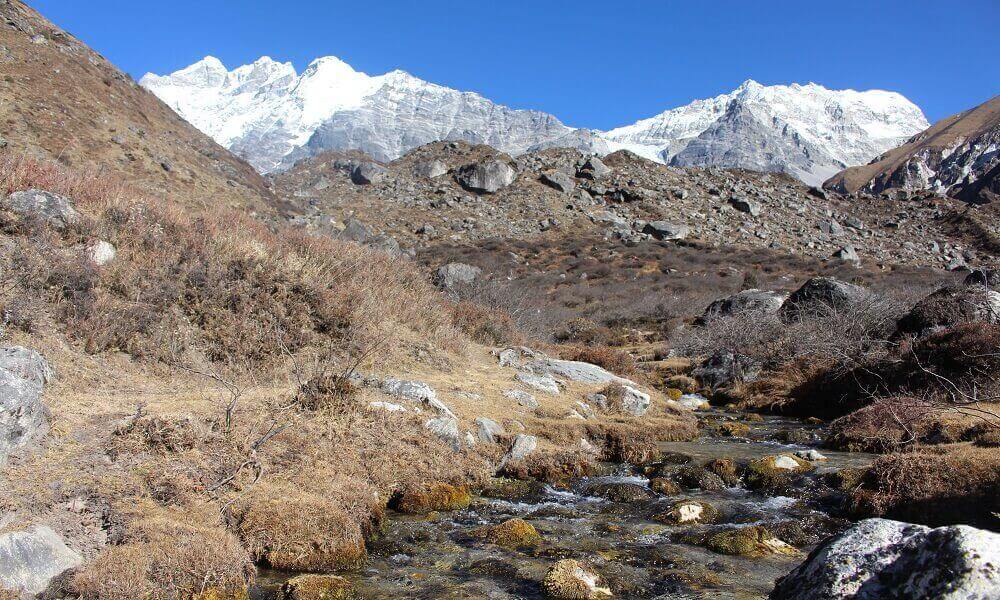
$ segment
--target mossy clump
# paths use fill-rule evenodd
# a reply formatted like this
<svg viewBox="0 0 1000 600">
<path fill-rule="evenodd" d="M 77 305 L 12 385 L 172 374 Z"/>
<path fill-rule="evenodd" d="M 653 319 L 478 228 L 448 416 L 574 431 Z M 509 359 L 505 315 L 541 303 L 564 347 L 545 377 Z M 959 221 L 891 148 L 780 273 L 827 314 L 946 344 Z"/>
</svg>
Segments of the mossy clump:
<svg viewBox="0 0 1000 600">
<path fill-rule="evenodd" d="M 680 389 L 672 387 L 668 387 L 664 392 L 665 394 L 670 400 L 677 401 L 684 395 L 684 392 Z"/>
<path fill-rule="evenodd" d="M 860 486 L 865 473 L 862 469 L 854 468 L 845 468 L 825 474 L 823 477 L 824 482 L 831 487 L 839 491 L 848 492 Z"/>
<path fill-rule="evenodd" d="M 694 393 L 699 391 L 700 387 L 697 381 L 692 377 L 685 375 L 673 375 L 666 379 L 665 384 L 670 388 L 679 390 L 683 393 Z"/>
<path fill-rule="evenodd" d="M 400 512 L 408 514 L 425 514 L 437 511 L 451 511 L 465 509 L 470 505 L 472 498 L 469 489 L 465 486 L 459 486 L 443 483 L 436 483 L 421 487 L 408 488 L 401 492 L 394 501 L 392 507 Z"/>
<path fill-rule="evenodd" d="M 600 578 L 577 561 L 572 559 L 565 559 L 557 562 L 548 572 L 543 581 L 543 586 L 547 597 L 559 600 L 595 600 L 613 597 L 610 589 L 606 587 L 600 587 Z"/>
<path fill-rule="evenodd" d="M 729 529 L 709 536 L 706 542 L 706 547 L 715 552 L 723 554 L 754 558 L 758 558 L 774 554 L 795 555 L 801 554 L 798 550 L 775 537 L 766 528 L 759 526 L 753 526 Z"/>
<path fill-rule="evenodd" d="M 472 531 L 473 535 L 490 543 L 507 548 L 530 548 L 538 546 L 543 539 L 533 525 L 520 518 L 514 518 L 498 524 L 486 526 Z"/>
<path fill-rule="evenodd" d="M 531 480 L 524 480 L 501 477 L 493 477 L 486 480 L 482 487 L 481 494 L 485 497 L 513 501 L 522 500 L 540 492 L 544 486 L 539 482 Z"/>
<path fill-rule="evenodd" d="M 717 509 L 709 503 L 696 500 L 683 500 L 676 503 L 667 511 L 653 516 L 653 520 L 672 525 L 711 523 L 718 519 L 719 514 Z"/>
<path fill-rule="evenodd" d="M 279 596 L 279 600 L 353 600 L 360 597 L 353 588 L 351 582 L 346 578 L 334 575 L 304 574 L 292 578 L 282 585 Z"/>
<path fill-rule="evenodd" d="M 750 426 L 744 423 L 733 421 L 726 421 L 718 424 L 714 427 L 715 431 L 724 436 L 731 437 L 747 437 L 750 431 Z"/>
<path fill-rule="evenodd" d="M 669 496 L 681 493 L 681 489 L 679 485 L 671 479 L 664 477 L 656 477 L 651 479 L 650 480 L 649 485 L 650 489 L 659 494 Z"/>
<path fill-rule="evenodd" d="M 745 478 L 750 487 L 760 490 L 780 491 L 796 476 L 810 471 L 815 467 L 809 462 L 790 454 L 782 454 L 769 456 L 751 461 L 746 467 Z"/>
<path fill-rule="evenodd" d="M 719 476 L 725 484 L 731 487 L 737 486 L 740 481 L 739 467 L 733 459 L 727 458 L 718 458 L 707 462 L 704 466 L 706 470 Z"/>
</svg>

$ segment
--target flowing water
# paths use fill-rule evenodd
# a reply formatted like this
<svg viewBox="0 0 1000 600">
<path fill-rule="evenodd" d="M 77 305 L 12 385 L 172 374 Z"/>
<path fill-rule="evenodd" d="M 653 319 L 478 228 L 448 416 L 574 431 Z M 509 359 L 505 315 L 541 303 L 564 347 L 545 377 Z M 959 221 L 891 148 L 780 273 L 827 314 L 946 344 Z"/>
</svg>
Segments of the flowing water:
<svg viewBox="0 0 1000 600">
<path fill-rule="evenodd" d="M 544 598 L 541 582 L 552 563 L 563 558 L 574 558 L 592 565 L 620 597 L 665 598 L 766 598 L 776 579 L 791 570 L 819 540 L 848 525 L 840 515 L 839 497 L 820 483 L 824 472 L 869 464 L 871 455 L 823 451 L 828 460 L 815 463 L 818 468 L 789 489 L 770 495 L 732 486 L 713 491 L 687 490 L 678 495 L 660 496 L 638 489 L 649 498 L 619 503 L 593 494 L 599 484 L 630 484 L 648 489 L 649 480 L 628 465 L 609 465 L 605 476 L 576 479 L 561 487 L 539 486 L 528 497 L 515 500 L 477 498 L 467 510 L 422 517 L 393 515 L 387 535 L 373 545 L 371 558 L 363 570 L 348 575 L 363 598 Z M 789 431 L 802 441 L 814 436 L 816 427 L 788 419 L 770 417 L 752 424 L 750 439 L 706 435 L 696 441 L 663 443 L 662 450 L 680 463 L 687 456 L 693 466 L 715 458 L 731 458 L 740 461 L 805 449 L 807 445 L 783 444 L 775 441 Z M 804 553 L 796 556 L 780 555 L 750 558 L 715 553 L 700 545 L 705 535 L 728 528 L 761 525 Z M 491 545 L 469 534 L 470 530 L 516 517 L 529 521 L 543 537 L 543 543 L 534 549 L 512 550 Z M 684 499 L 698 499 L 718 508 L 721 518 L 712 525 L 665 525 L 650 518 Z M 257 597 L 264 598 L 288 574 L 264 574 Z"/>
</svg>

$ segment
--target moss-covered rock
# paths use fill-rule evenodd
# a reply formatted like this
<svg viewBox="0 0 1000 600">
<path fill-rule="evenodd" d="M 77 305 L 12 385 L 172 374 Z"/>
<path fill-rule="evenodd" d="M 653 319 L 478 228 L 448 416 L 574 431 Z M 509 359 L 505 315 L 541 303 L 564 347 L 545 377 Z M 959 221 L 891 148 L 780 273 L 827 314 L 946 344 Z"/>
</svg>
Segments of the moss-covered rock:
<svg viewBox="0 0 1000 600">
<path fill-rule="evenodd" d="M 665 395 L 671 400 L 676 401 L 680 399 L 685 393 L 681 390 L 673 387 L 669 387 L 664 390 Z"/>
<path fill-rule="evenodd" d="M 523 480 L 501 477 L 495 477 L 487 480 L 484 484 L 482 490 L 482 495 L 488 498 L 493 498 L 513 501 L 522 500 L 530 497 L 540 492 L 545 487 L 541 483 L 531 480 Z"/>
<path fill-rule="evenodd" d="M 622 483 L 605 483 L 595 484 L 587 487 L 585 491 L 589 495 L 601 497 L 615 502 L 624 503 L 633 503 L 648 500 L 654 497 L 654 494 L 646 488 L 637 484 L 620 482 Z"/>
<path fill-rule="evenodd" d="M 864 470 L 856 468 L 845 468 L 825 474 L 823 477 L 824 482 L 831 487 L 840 491 L 847 492 L 860 486 L 865 474 Z"/>
<path fill-rule="evenodd" d="M 409 488 L 400 493 L 395 499 L 392 507 L 400 512 L 411 514 L 426 514 L 436 511 L 447 511 L 460 510 L 468 507 L 471 502 L 471 494 L 466 486 L 458 486 L 442 483 L 435 483 L 424 487 L 416 488 Z"/>
<path fill-rule="evenodd" d="M 664 477 L 656 477 L 651 479 L 650 480 L 649 485 L 650 489 L 659 494 L 670 496 L 681 493 L 681 489 L 679 485 L 671 479 Z"/>
<path fill-rule="evenodd" d="M 707 502 L 695 500 L 683 500 L 676 503 L 668 510 L 653 516 L 653 520 L 672 525 L 709 523 L 713 522 L 717 519 L 719 514 L 716 508 Z"/>
<path fill-rule="evenodd" d="M 721 435 L 731 437 L 747 437 L 750 431 L 750 427 L 747 424 L 735 421 L 725 421 L 720 423 L 719 423 L 714 427 L 715 431 Z"/>
<path fill-rule="evenodd" d="M 548 572 L 543 581 L 543 586 L 547 597 L 560 600 L 595 600 L 609 598 L 613 595 L 609 588 L 601 587 L 601 582 L 599 576 L 574 559 L 565 559 L 557 562 Z"/>
<path fill-rule="evenodd" d="M 788 484 L 790 480 L 796 476 L 813 470 L 813 465 L 807 461 L 790 454 L 780 454 L 765 457 L 751 461 L 747 466 L 745 476 L 747 483 L 753 488 L 763 490 L 779 491 Z"/>
<path fill-rule="evenodd" d="M 343 577 L 332 575 L 304 574 L 294 577 L 286 582 L 282 587 L 279 594 L 279 600 L 352 600 L 360 597 L 353 589 L 350 581 Z"/>
<path fill-rule="evenodd" d="M 190 600 L 249 600 L 249 595 L 248 590 L 244 588 L 237 590 L 224 590 L 214 587 L 190 596 Z M 4 599 L 3 590 L 0 590 L 0 599 Z M 15 595 L 10 598 L 19 598 L 20 596 Z"/>
<path fill-rule="evenodd" d="M 707 462 L 704 467 L 708 471 L 718 476 L 727 485 L 731 487 L 737 486 L 740 481 L 740 469 L 734 460 L 729 458 L 719 458 Z"/>
<path fill-rule="evenodd" d="M 723 554 L 757 558 L 773 554 L 796 555 L 801 554 L 798 550 L 774 536 L 766 529 L 760 526 L 754 526 L 729 529 L 709 536 L 706 541 L 706 547 L 715 552 Z"/>
<path fill-rule="evenodd" d="M 726 489 L 726 484 L 719 476 L 711 472 L 700 466 L 685 466 L 678 470 L 673 478 L 682 486 L 691 489 L 699 489 L 707 491 L 720 491 Z"/>
<path fill-rule="evenodd" d="M 496 545 L 508 548 L 528 548 L 538 546 L 543 539 L 533 525 L 520 518 L 514 518 L 498 524 L 478 528 L 471 533 L 475 536 Z"/>
</svg>

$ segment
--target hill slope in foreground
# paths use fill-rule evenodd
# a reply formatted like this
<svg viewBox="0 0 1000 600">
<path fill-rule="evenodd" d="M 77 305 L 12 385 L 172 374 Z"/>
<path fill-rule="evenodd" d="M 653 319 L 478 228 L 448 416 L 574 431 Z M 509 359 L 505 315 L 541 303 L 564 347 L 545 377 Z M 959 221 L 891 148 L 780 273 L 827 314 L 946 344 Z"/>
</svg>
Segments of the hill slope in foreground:
<svg viewBox="0 0 1000 600">
<path fill-rule="evenodd" d="M 187 123 L 123 72 L 68 33 L 54 25 L 19 0 L 0 1 L 0 128 L 0 137 L 14 154 L 28 153 L 55 159 L 66 165 L 124 176 L 135 186 L 186 205 L 216 204 L 264 209 L 271 198 L 264 181 L 251 167 Z"/>
</svg>

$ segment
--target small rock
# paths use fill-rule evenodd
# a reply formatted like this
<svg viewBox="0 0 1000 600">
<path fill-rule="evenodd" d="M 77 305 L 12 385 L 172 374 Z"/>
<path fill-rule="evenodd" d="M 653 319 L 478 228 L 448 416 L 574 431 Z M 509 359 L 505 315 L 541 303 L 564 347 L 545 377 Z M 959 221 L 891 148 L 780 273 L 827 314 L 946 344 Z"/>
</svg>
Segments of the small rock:
<svg viewBox="0 0 1000 600">
<path fill-rule="evenodd" d="M 571 193 L 575 188 L 575 184 L 572 178 L 568 175 L 560 171 L 549 171 L 541 174 L 540 181 L 546 185 L 558 191 L 565 193 Z"/>
<path fill-rule="evenodd" d="M 478 267 L 458 262 L 452 262 L 439 267 L 436 274 L 436 282 L 438 286 L 447 291 L 451 292 L 455 292 L 474 283 L 482 274 L 482 270 Z"/>
<path fill-rule="evenodd" d="M 686 408 L 693 410 L 707 409 L 710 405 L 707 399 L 699 394 L 683 394 L 677 401 L 677 403 Z"/>
<path fill-rule="evenodd" d="M 606 165 L 597 157 L 595 156 L 588 159 L 577 172 L 578 177 L 594 180 L 603 178 L 611 173 L 611 168 Z"/>
<path fill-rule="evenodd" d="M 75 209 L 71 200 L 64 196 L 42 190 L 30 189 L 29 190 L 11 193 L 3 204 L 13 213 L 26 217 L 37 218 L 45 222 L 54 229 L 61 230 L 80 221 L 80 215 Z"/>
<path fill-rule="evenodd" d="M 659 522 L 676 525 L 687 524 L 692 524 L 713 523 L 718 517 L 718 511 L 710 504 L 706 502 L 695 500 L 683 500 L 676 503 L 667 511 L 654 516 L 653 519 Z"/>
<path fill-rule="evenodd" d="M 814 449 L 810 449 L 808 450 L 801 450 L 794 453 L 799 458 L 813 462 L 823 461 L 827 460 L 827 457 Z"/>
<path fill-rule="evenodd" d="M 853 245 L 845 245 L 836 251 L 833 255 L 833 257 L 844 261 L 857 263 L 860 262 L 860 258 L 856 250 Z"/>
<path fill-rule="evenodd" d="M 537 409 L 540 405 L 537 399 L 532 394 L 519 390 L 514 389 L 510 390 L 503 391 L 504 396 L 515 400 L 518 404 L 531 410 Z"/>
<path fill-rule="evenodd" d="M 87 252 L 88 256 L 93 263 L 98 266 L 102 266 L 114 260 L 117 254 L 116 249 L 111 243 L 103 240 L 99 240 L 87 248 Z"/>
<path fill-rule="evenodd" d="M 383 166 L 370 162 L 366 162 L 354 166 L 350 173 L 351 181 L 358 185 L 368 185 L 380 182 L 385 178 L 387 171 Z"/>
<path fill-rule="evenodd" d="M 348 600 L 356 597 L 351 581 L 338 575 L 304 574 L 293 577 L 282 585 L 278 600 Z"/>
<path fill-rule="evenodd" d="M 518 434 L 515 438 L 511 448 L 501 461 L 501 466 L 514 462 L 518 462 L 523 460 L 532 453 L 536 449 L 538 441 L 535 436 L 524 434 Z"/>
<path fill-rule="evenodd" d="M 642 232 L 652 236 L 658 240 L 667 240 L 684 239 L 690 233 L 690 228 L 684 225 L 671 223 L 664 221 L 653 221 L 648 223 L 643 227 Z"/>
<path fill-rule="evenodd" d="M 739 211 L 750 214 L 752 216 L 759 216 L 761 211 L 759 203 L 757 203 L 738 196 L 734 196 L 730 198 L 730 204 Z"/>
</svg>

